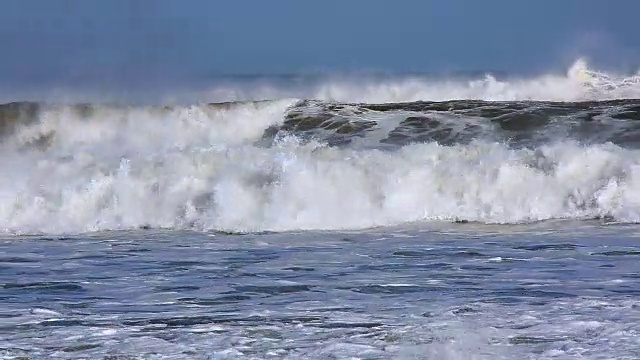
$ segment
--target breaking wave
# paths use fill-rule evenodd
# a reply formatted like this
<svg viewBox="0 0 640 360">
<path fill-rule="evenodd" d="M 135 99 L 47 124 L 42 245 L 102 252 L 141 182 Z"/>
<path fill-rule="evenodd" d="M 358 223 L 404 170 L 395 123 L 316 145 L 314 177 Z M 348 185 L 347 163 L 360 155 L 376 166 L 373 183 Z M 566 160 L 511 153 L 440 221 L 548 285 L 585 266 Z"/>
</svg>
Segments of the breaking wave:
<svg viewBox="0 0 640 360">
<path fill-rule="evenodd" d="M 606 218 L 620 222 L 640 222 L 640 99 L 640 76 L 623 77 L 591 70 L 580 60 L 563 76 L 497 80 L 493 76 L 472 80 L 389 79 L 384 82 L 329 82 L 301 90 L 253 89 L 254 93 L 210 93 L 208 98 L 228 101 L 165 106 L 17 102 L 0 105 L 0 165 L 5 170 L 0 178 L 0 230 L 9 233 L 70 233 L 147 227 L 241 232 L 310 229 L 352 229 L 430 221 L 471 221 L 507 224 L 545 220 Z"/>
</svg>

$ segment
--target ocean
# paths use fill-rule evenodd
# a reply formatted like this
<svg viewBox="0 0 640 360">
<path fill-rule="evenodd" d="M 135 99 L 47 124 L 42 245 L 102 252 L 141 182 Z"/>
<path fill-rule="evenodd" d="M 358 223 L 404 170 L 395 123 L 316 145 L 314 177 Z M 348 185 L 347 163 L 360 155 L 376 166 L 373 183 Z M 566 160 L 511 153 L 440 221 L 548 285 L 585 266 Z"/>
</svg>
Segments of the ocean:
<svg viewBox="0 0 640 360">
<path fill-rule="evenodd" d="M 11 359 L 640 359 L 640 242 L 640 75 L 596 71 L 580 59 L 564 73 L 523 77 L 482 74 L 449 77 L 352 75 L 344 76 L 226 78 L 209 86 L 145 96 L 84 91 L 4 96 L 0 114 L 0 274 L 0 357 Z"/>
</svg>

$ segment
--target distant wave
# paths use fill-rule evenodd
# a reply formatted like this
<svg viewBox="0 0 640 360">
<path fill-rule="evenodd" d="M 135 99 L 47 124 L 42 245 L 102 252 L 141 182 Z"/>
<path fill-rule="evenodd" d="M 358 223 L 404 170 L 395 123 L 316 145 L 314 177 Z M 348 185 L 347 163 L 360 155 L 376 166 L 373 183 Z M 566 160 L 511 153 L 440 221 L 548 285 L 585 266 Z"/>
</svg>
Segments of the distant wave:
<svg viewBox="0 0 640 360">
<path fill-rule="evenodd" d="M 142 227 L 231 231 L 278 231 L 304 229 L 352 229 L 416 222 L 459 220 L 507 224 L 553 219 L 580 219 L 605 218 L 621 222 L 640 222 L 640 100 L 634 100 L 640 88 L 638 77 L 619 77 L 590 70 L 583 62 L 577 62 L 564 77 L 548 76 L 532 79 L 498 81 L 494 79 L 432 83 L 405 80 L 374 85 L 333 83 L 311 95 L 285 96 L 272 100 L 201 103 L 190 105 L 130 106 L 95 103 L 17 102 L 0 105 L 0 165 L 4 171 L 0 181 L 0 231 L 8 233 L 57 233 L 131 229 Z"/>
<path fill-rule="evenodd" d="M 291 99 L 305 99 L 353 103 L 373 103 L 462 100 L 471 99 L 494 101 L 581 101 L 640 98 L 640 72 L 633 75 L 626 74 L 608 73 L 591 69 L 583 59 L 579 59 L 563 73 L 552 73 L 531 77 L 499 75 L 492 72 L 476 72 L 468 74 L 456 74 L 451 76 L 410 74 L 397 75 L 385 74 L 338 74 L 283 76 L 256 76 L 216 78 L 189 85 L 176 85 L 168 88 L 160 87 L 149 89 L 135 87 L 122 89 L 110 87 L 91 88 L 73 87 L 33 90 L 5 89 L 0 91 L 0 102 L 7 102 L 28 100 L 55 103 L 84 103 L 157 104 L 182 104 Z"/>
<path fill-rule="evenodd" d="M 600 72 L 589 68 L 585 60 L 579 59 L 563 74 L 549 74 L 526 78 L 521 77 L 497 76 L 489 73 L 470 76 L 440 77 L 409 75 L 395 77 L 389 76 L 328 76 L 324 78 L 314 79 L 308 82 L 301 78 L 294 81 L 248 81 L 244 84 L 229 83 L 215 86 L 207 90 L 191 94 L 191 97 L 207 102 L 292 98 L 355 103 L 375 103 L 461 100 L 472 99 L 492 101 L 581 101 L 640 98 L 640 73 L 633 75 Z"/>
</svg>

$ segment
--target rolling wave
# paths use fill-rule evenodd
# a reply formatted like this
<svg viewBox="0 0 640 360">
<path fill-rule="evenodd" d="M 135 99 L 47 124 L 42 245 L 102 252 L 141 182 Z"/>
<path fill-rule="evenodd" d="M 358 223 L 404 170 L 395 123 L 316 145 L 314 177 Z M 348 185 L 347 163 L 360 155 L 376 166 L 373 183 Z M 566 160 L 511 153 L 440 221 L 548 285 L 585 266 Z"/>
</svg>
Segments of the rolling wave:
<svg viewBox="0 0 640 360">
<path fill-rule="evenodd" d="M 162 128 L 166 129 L 195 122 L 206 128 L 225 118 L 229 118 L 249 133 L 235 132 L 236 140 L 231 133 L 210 139 L 212 143 L 240 141 L 261 134 L 260 144 L 271 144 L 282 136 L 294 135 L 301 139 L 321 141 L 331 146 L 390 148 L 416 143 L 436 142 L 442 145 L 468 144 L 471 140 L 480 140 L 502 142 L 513 147 L 534 146 L 544 143 L 569 139 L 585 144 L 610 142 L 628 148 L 640 147 L 640 99 L 569 102 L 516 101 L 504 102 L 473 100 L 374 104 L 340 103 L 312 100 L 289 100 L 215 103 L 182 107 L 173 106 L 145 107 L 113 107 L 89 104 L 67 105 L 51 105 L 29 102 L 0 104 L 0 134 L 4 143 L 12 143 L 23 149 L 32 148 L 43 150 L 57 143 L 61 144 L 67 141 L 56 137 L 80 135 L 67 127 L 100 129 L 98 135 L 136 128 L 140 131 Z M 223 121 L 223 127 L 233 125 L 231 121 Z M 261 111 L 272 112 L 270 116 L 264 117 Z M 219 126 L 216 131 L 225 130 Z M 262 121 L 251 121 L 258 118 Z"/>
<path fill-rule="evenodd" d="M 356 83 L 353 92 L 316 92 L 314 96 L 285 96 L 271 100 L 229 101 L 188 105 L 132 106 L 86 103 L 13 102 L 0 105 L 0 166 L 6 170 L 0 178 L 0 230 L 9 233 L 60 233 L 131 229 L 142 227 L 231 231 L 280 231 L 306 229 L 352 229 L 430 221 L 471 221 L 506 224 L 555 219 L 607 218 L 620 222 L 640 222 L 640 106 L 638 77 L 619 77 L 590 70 L 579 61 L 562 77 L 548 76 L 526 80 L 485 80 L 433 84 L 403 85 L 394 93 L 394 82 L 373 89 Z M 439 86 L 437 97 L 424 95 Z"/>
</svg>

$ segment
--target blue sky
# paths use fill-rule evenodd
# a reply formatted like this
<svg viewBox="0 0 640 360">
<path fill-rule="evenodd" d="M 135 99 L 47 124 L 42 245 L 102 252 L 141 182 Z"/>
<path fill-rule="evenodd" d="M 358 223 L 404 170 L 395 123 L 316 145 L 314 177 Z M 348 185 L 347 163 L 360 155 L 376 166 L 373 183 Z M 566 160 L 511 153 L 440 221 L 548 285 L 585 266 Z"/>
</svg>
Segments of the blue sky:
<svg viewBox="0 0 640 360">
<path fill-rule="evenodd" d="M 640 13 L 640 0 L 597 0 L 440 0 L 335 0 L 313 1 L 291 0 L 239 0 L 227 1 L 205 0 L 21 0 L 4 3 L 0 15 L 0 37 L 2 41 L 0 60 L 0 81 L 39 81 L 70 78 L 120 78 L 132 81 L 150 77 L 181 78 L 243 73 L 289 73 L 340 70 L 376 70 L 394 72 L 437 72 L 487 69 L 520 72 L 564 67 L 579 55 L 587 55 L 604 66 L 631 67 L 640 65 L 640 39 L 636 16 Z"/>
</svg>

